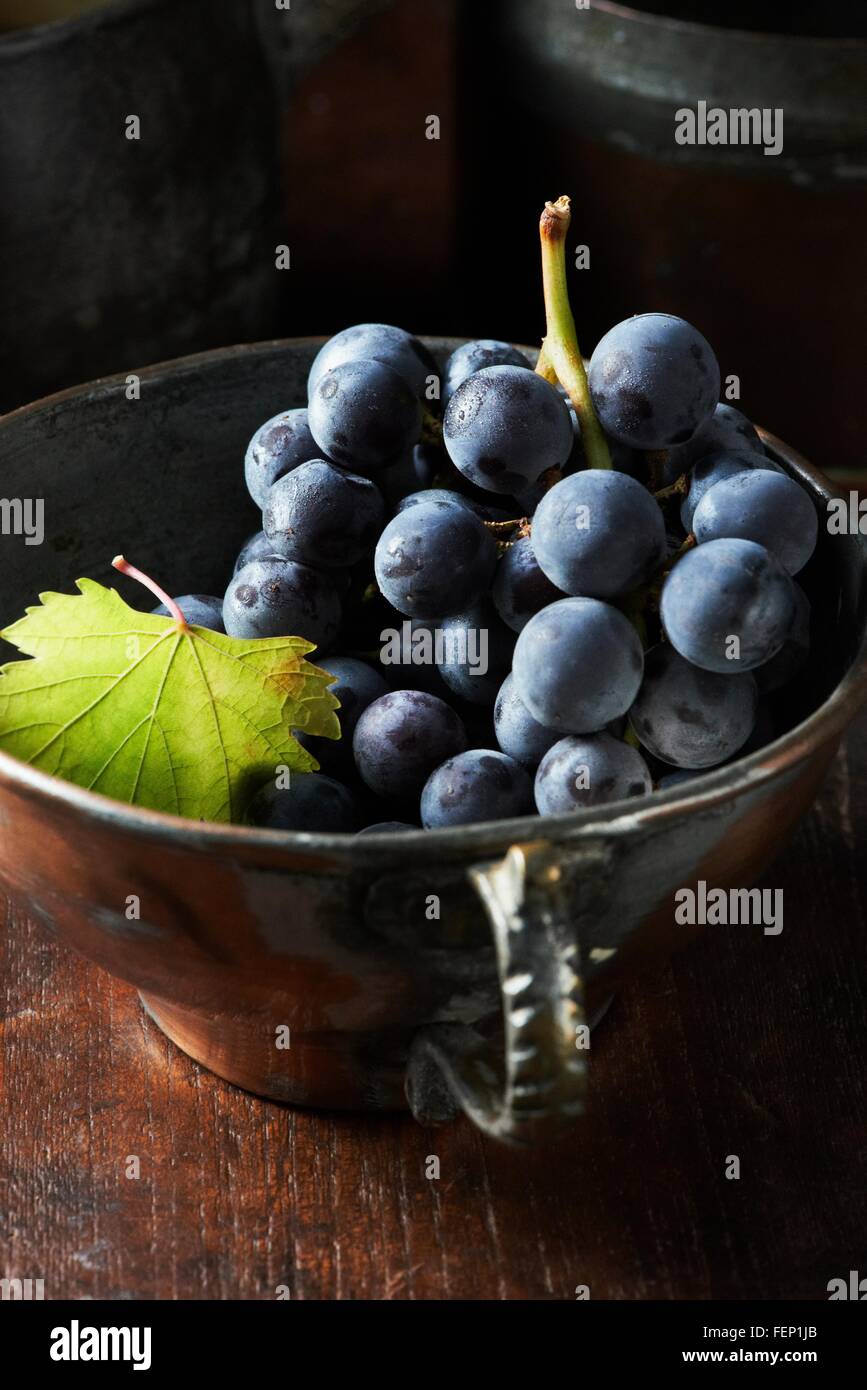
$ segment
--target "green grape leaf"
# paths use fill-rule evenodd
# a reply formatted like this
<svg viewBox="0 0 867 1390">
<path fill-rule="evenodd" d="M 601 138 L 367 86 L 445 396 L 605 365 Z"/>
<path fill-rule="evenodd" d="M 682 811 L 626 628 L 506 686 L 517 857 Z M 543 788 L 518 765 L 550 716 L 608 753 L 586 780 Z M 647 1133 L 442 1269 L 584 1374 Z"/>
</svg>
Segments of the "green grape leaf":
<svg viewBox="0 0 867 1390">
<path fill-rule="evenodd" d="M 339 739 L 338 700 L 326 688 L 335 678 L 303 659 L 314 646 L 299 637 L 252 640 L 235 639 L 195 626 L 183 631 L 172 619 L 133 610 L 116 592 L 88 579 L 79 579 L 78 594 L 44 593 L 25 616 L 0 634 L 32 660 L 15 660 L 0 668 L 0 748 L 39 769 L 121 801 L 195 819 L 218 822 L 240 821 L 250 794 L 284 766 L 299 772 L 315 770 L 319 763 L 297 742 L 292 730 Z"/>
</svg>

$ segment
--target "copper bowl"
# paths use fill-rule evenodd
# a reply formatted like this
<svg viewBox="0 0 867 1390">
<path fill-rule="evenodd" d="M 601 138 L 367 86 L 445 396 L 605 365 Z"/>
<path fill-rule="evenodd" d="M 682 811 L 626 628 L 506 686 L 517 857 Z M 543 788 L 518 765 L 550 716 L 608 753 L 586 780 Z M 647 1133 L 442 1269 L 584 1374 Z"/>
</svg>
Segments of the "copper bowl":
<svg viewBox="0 0 867 1390">
<path fill-rule="evenodd" d="M 824 527 L 807 577 L 815 613 L 813 658 L 785 707 L 790 731 L 754 755 L 650 798 L 553 818 L 526 818 L 453 830 L 361 838 L 202 824 L 128 807 L 39 772 L 0 752 L 0 879 L 30 913 L 89 958 L 136 987 L 155 1022 L 186 1052 L 231 1082 L 280 1101 L 324 1107 L 386 1110 L 409 1105 L 423 1123 L 437 1123 L 463 1109 L 489 1134 L 518 1143 L 543 1141 L 572 1122 L 581 1109 L 586 1079 L 584 1024 L 629 973 L 687 940 L 694 929 L 675 924 L 673 893 L 702 879 L 716 888 L 745 887 L 768 863 L 810 804 L 845 729 L 867 697 L 865 606 L 866 543 L 859 535 L 830 537 Z M 218 350 L 141 371 L 141 399 L 127 399 L 127 376 L 110 377 L 34 403 L 0 419 L 4 494 L 45 497 L 46 543 L 27 547 L 23 537 L 3 537 L 2 620 L 11 621 L 45 589 L 69 589 L 79 575 L 125 585 L 109 567 L 110 556 L 123 551 L 179 592 L 222 592 L 236 550 L 258 521 L 244 488 L 241 464 L 246 441 L 262 419 L 304 400 L 307 369 L 321 340 L 303 339 Z M 818 472 L 779 440 L 763 435 L 774 456 L 806 488 L 821 511 L 832 491 Z M 128 920 L 125 903 L 133 893 L 141 900 L 141 920 Z M 435 355 L 450 352 L 454 340 L 427 339 Z"/>
</svg>

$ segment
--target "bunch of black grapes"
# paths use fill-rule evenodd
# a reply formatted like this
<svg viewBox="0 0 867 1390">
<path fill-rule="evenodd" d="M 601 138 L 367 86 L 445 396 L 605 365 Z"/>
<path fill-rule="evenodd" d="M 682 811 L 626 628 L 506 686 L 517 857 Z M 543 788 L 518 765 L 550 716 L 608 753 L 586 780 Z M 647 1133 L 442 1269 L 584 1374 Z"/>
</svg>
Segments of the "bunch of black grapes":
<svg viewBox="0 0 867 1390">
<path fill-rule="evenodd" d="M 317 646 L 311 659 L 334 676 L 342 739 L 304 739 L 324 769 L 263 788 L 249 808 L 253 823 L 292 830 L 371 832 L 444 827 L 531 814 L 557 814 L 651 793 L 753 751 L 775 735 L 763 698 L 795 677 L 809 654 L 810 603 L 795 579 L 817 546 L 817 512 L 808 494 L 768 456 L 753 425 L 736 407 L 719 402 L 720 373 L 713 351 L 697 329 L 675 316 L 651 312 L 620 322 L 599 342 L 588 369 L 592 401 L 609 446 L 613 468 L 587 467 L 577 415 L 566 396 L 510 344 L 487 339 L 462 345 L 439 367 L 421 341 L 396 327 L 366 323 L 340 332 L 323 346 L 309 371 L 308 404 L 266 420 L 250 442 L 245 461 L 247 488 L 263 515 L 263 528 L 244 545 L 224 599 L 195 596 L 179 599 L 188 621 L 242 638 L 302 636 Z M 382 645 L 386 634 L 400 633 L 399 660 Z"/>
</svg>

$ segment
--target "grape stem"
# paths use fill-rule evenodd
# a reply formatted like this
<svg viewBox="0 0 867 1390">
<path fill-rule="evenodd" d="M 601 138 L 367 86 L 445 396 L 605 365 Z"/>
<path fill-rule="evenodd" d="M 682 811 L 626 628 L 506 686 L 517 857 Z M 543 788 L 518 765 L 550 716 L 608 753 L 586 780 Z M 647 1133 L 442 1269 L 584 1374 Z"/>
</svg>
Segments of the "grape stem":
<svg viewBox="0 0 867 1390">
<path fill-rule="evenodd" d="M 112 566 L 120 572 L 142 584 L 153 593 L 169 611 L 170 616 L 174 619 L 180 630 L 188 630 L 188 625 L 184 615 L 175 600 L 166 593 L 155 581 L 142 571 L 127 562 L 123 556 L 119 555 L 112 560 Z"/>
<path fill-rule="evenodd" d="M 433 415 L 429 410 L 425 409 L 420 439 L 420 443 L 442 448 L 443 440 L 443 424 L 441 419 Z"/>
<path fill-rule="evenodd" d="M 666 577 L 671 571 L 680 559 L 690 550 L 696 546 L 697 542 L 694 533 L 690 532 L 678 549 L 663 568 L 661 577 Z"/>
<path fill-rule="evenodd" d="M 542 346 L 537 372 L 549 379 L 547 370 L 552 369 L 569 396 L 578 416 L 585 456 L 589 467 L 612 469 L 612 463 L 607 443 L 593 405 L 584 363 L 577 340 L 574 318 L 570 305 L 566 278 L 565 251 L 566 236 L 571 223 L 570 199 L 564 196 L 547 203 L 539 221 L 544 295 L 547 331 Z"/>
<path fill-rule="evenodd" d="M 541 376 L 551 384 L 556 386 L 558 382 L 557 374 L 552 365 L 543 344 L 538 357 L 535 372 Z"/>
<path fill-rule="evenodd" d="M 672 484 L 652 493 L 657 502 L 678 495 L 682 496 L 687 494 L 689 490 L 690 477 L 689 473 L 684 473 L 677 478 Z"/>
</svg>

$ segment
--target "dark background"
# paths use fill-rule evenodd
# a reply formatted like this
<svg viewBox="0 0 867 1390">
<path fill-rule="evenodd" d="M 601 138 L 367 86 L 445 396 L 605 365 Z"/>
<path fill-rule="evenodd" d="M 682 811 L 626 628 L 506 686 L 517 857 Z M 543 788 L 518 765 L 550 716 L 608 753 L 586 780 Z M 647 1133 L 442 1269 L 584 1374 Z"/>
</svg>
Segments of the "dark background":
<svg viewBox="0 0 867 1390">
<path fill-rule="evenodd" d="M 483 335 L 537 343 L 543 330 L 536 228 L 543 201 L 569 192 L 575 213 L 570 241 L 590 245 L 591 268 L 572 275 L 579 338 L 586 355 L 611 324 L 635 311 L 668 310 L 689 317 L 712 341 L 724 374 L 739 375 L 743 410 L 841 478 L 862 467 L 861 358 L 867 323 L 862 251 L 867 229 L 867 24 L 863 5 L 655 1 L 633 11 L 599 0 L 585 13 L 564 0 L 498 0 L 497 4 L 428 0 L 297 0 L 283 13 L 267 0 L 114 0 L 86 16 L 0 37 L 0 405 L 9 408 L 61 386 L 210 346 L 277 335 L 329 333 L 361 319 L 396 322 L 416 332 Z M 673 142 L 673 110 L 701 99 L 724 106 L 783 106 L 786 148 L 776 160 L 753 148 L 684 149 Z M 0 20 L 52 8 L 76 8 L 73 0 L 0 0 Z M 142 114 L 141 141 L 123 138 L 129 112 Z M 274 270 L 275 245 L 290 246 L 291 270 Z M 425 139 L 425 119 L 439 116 L 440 140 Z"/>
</svg>

